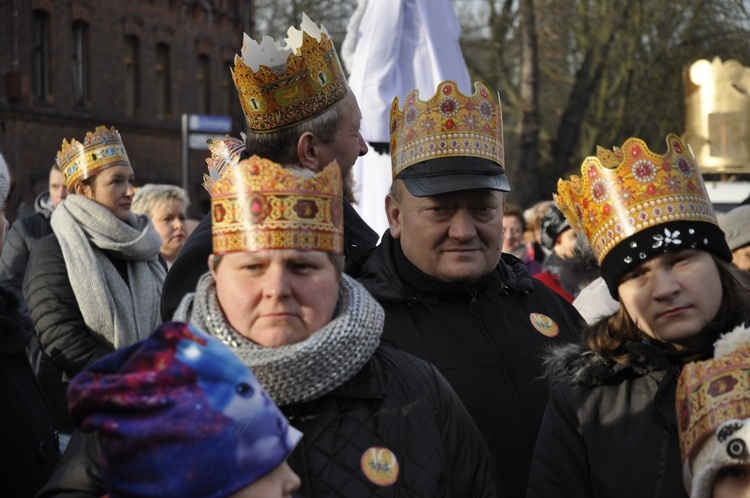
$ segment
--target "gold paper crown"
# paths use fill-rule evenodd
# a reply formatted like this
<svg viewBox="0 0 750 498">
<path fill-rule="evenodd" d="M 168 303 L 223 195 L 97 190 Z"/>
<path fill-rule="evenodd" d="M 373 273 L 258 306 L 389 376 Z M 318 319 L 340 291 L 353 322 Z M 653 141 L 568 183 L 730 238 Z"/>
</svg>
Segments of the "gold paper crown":
<svg viewBox="0 0 750 498">
<path fill-rule="evenodd" d="M 682 461 L 694 457 L 704 441 L 715 432 L 721 424 L 730 420 L 750 418 L 750 345 L 745 344 L 731 352 L 716 359 L 689 363 L 684 366 L 677 385 L 676 402 L 677 415 L 680 433 L 680 440 Z"/>
<path fill-rule="evenodd" d="M 69 144 L 64 138 L 57 156 L 60 169 L 67 187 L 70 189 L 77 182 L 94 176 L 103 170 L 115 166 L 131 166 L 120 136 L 114 127 L 108 129 L 106 126 L 97 126 L 94 132 L 87 132 L 83 144 L 72 138 Z"/>
<path fill-rule="evenodd" d="M 254 157 L 241 161 L 214 184 L 212 192 L 212 234 L 214 254 L 271 249 L 317 250 L 337 254 L 343 254 L 343 207 L 341 173 L 338 164 L 334 161 L 318 174 L 305 170 L 295 171 L 263 158 Z"/>
<path fill-rule="evenodd" d="M 426 101 L 419 100 L 419 89 L 411 91 L 406 97 L 403 112 L 399 110 L 398 97 L 393 102 L 390 117 L 392 172 L 393 180 L 402 171 L 412 165 L 430 159 L 453 156 L 470 156 L 486 158 L 504 167 L 504 152 L 501 104 L 495 102 L 486 86 L 479 82 L 475 83 L 475 93 L 469 97 L 459 91 L 456 82 L 446 81 L 439 84 L 435 95 Z"/>
<path fill-rule="evenodd" d="M 663 155 L 654 154 L 641 139 L 629 138 L 622 147 L 609 151 L 597 146 L 597 156 L 586 157 L 581 166 L 581 176 L 574 175 L 568 180 L 558 180 L 558 193 L 553 195 L 555 202 L 574 228 L 585 233 L 600 264 L 612 249 L 630 236 L 656 225 L 673 221 L 697 221 L 718 224 L 701 175 L 692 153 L 676 135 L 670 133 L 667 137 L 668 151 Z M 662 243 L 669 245 L 668 234 L 663 234 L 668 238 L 662 238 Z"/>
<path fill-rule="evenodd" d="M 235 56 L 235 65 L 232 73 L 249 129 L 255 133 L 267 133 L 294 126 L 321 114 L 341 101 L 347 95 L 348 87 L 345 76 L 331 39 L 325 27 L 319 27 L 304 14 L 300 31 L 293 27 L 289 28 L 284 48 L 270 37 L 264 36 L 260 44 L 244 35 L 242 56 Z"/>
<path fill-rule="evenodd" d="M 225 140 L 207 139 L 208 147 L 212 156 L 206 159 L 208 174 L 203 174 L 203 186 L 211 195 L 214 184 L 239 163 L 242 153 L 246 148 L 245 142 L 246 138 L 245 134 L 241 133 L 242 139 L 238 139 L 226 134 Z"/>
</svg>

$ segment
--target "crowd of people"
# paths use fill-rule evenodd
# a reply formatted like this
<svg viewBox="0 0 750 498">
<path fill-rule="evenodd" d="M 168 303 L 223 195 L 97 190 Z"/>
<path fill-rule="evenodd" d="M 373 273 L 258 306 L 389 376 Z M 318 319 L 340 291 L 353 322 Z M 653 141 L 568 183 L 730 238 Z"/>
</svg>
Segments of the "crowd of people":
<svg viewBox="0 0 750 498">
<path fill-rule="evenodd" d="M 750 214 L 743 205 L 717 219 L 689 146 L 668 133 L 666 154 L 655 153 L 637 137 L 585 159 L 578 175 L 560 181 L 552 198 L 527 209 L 505 203 L 514 181 L 506 175 L 501 105 L 480 81 L 469 95 L 448 79 L 427 95 L 417 89 L 392 105 L 389 122 L 392 183 L 384 203 L 389 228 L 381 235 L 370 229 L 350 203 L 352 166 L 369 148 L 359 131 L 362 115 L 326 30 L 303 15 L 301 29 L 290 28 L 287 44 L 245 39 L 232 71 L 249 133 L 212 142 L 204 184 L 211 195 L 211 210 L 189 236 L 184 222 L 190 200 L 179 186 L 148 184 L 138 189 L 123 138 L 114 127 L 99 126 L 80 140 L 64 140 L 49 176 L 49 199 L 39 213 L 13 222 L 0 261 L 0 392 L 5 403 L 0 470 L 6 493 L 15 497 L 322 497 L 327 496 L 514 497 L 741 497 L 750 491 L 750 328 Z M 9 169 L 0 155 L 0 243 L 6 238 L 4 210 L 10 190 Z"/>
</svg>

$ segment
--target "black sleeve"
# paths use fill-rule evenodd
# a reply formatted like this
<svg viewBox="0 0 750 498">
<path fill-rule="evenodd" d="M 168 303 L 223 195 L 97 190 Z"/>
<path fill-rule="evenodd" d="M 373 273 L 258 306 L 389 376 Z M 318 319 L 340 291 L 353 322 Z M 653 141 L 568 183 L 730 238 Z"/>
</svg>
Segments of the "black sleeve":
<svg viewBox="0 0 750 498">
<path fill-rule="evenodd" d="M 87 365 L 114 350 L 114 346 L 100 334 L 90 329 L 85 323 L 69 280 L 65 263 L 59 243 L 53 234 L 38 241 L 31 253 L 23 289 L 37 336 L 40 342 L 42 349 L 56 367 L 72 378 Z"/>
<path fill-rule="evenodd" d="M 573 389 L 565 385 L 557 385 L 551 392 L 537 440 L 533 457 L 526 498 L 545 498 L 553 496 L 563 498 L 592 498 L 590 470 L 586 445 L 582 433 L 581 423 L 575 409 L 571 406 L 570 399 Z"/>
<path fill-rule="evenodd" d="M 21 306 L 20 311 L 24 313 L 29 312 L 23 299 L 22 286 L 29 258 L 30 247 L 28 246 L 24 231 L 24 227 L 21 220 L 17 220 L 11 227 L 7 234 L 0 258 L 0 286 L 13 293 L 19 300 Z"/>
</svg>

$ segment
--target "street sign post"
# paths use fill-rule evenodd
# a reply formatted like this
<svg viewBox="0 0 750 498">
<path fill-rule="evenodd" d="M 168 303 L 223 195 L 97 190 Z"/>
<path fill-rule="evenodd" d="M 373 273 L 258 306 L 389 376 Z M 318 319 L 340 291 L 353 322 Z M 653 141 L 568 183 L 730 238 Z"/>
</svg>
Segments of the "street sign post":
<svg viewBox="0 0 750 498">
<path fill-rule="evenodd" d="M 190 149 L 207 150 L 207 139 L 224 139 L 226 134 L 232 131 L 232 116 L 224 115 L 182 114 L 182 187 L 188 192 L 188 155 Z"/>
</svg>

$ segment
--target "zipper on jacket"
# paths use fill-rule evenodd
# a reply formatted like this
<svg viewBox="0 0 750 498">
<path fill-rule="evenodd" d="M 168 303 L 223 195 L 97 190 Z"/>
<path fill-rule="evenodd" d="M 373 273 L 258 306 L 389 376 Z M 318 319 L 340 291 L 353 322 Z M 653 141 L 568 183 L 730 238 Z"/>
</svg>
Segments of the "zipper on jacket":
<svg viewBox="0 0 750 498">
<path fill-rule="evenodd" d="M 478 292 L 476 288 L 473 288 L 471 292 L 470 307 L 470 312 L 472 313 L 476 313 L 477 311 L 476 300 L 477 302 L 477 294 Z"/>
</svg>

